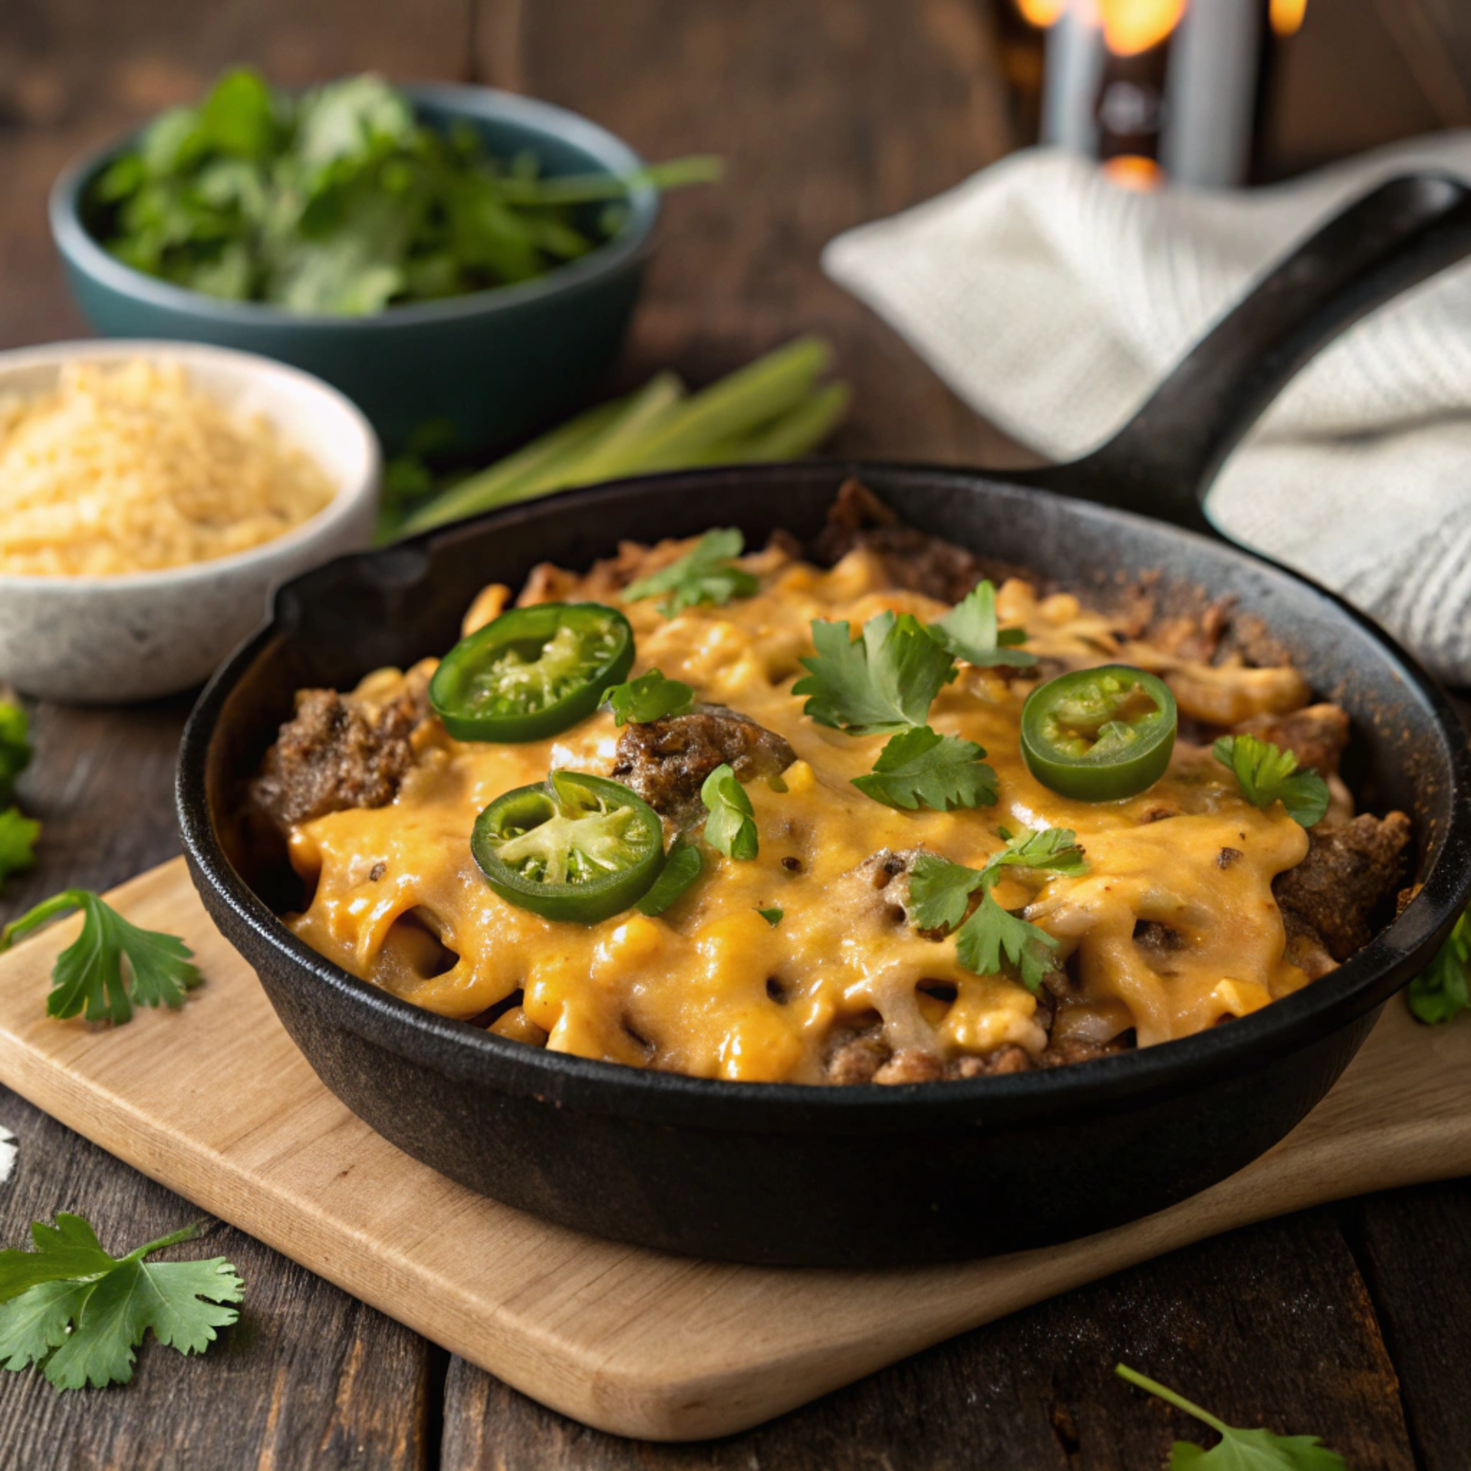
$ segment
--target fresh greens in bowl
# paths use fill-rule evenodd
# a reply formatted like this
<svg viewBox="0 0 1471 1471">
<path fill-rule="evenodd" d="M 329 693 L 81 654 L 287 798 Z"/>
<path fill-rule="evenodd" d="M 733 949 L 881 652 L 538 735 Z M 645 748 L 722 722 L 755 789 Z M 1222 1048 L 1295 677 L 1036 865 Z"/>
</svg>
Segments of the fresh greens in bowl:
<svg viewBox="0 0 1471 1471">
<path fill-rule="evenodd" d="M 666 188 L 718 178 L 719 160 L 695 156 L 618 177 L 605 173 L 547 176 L 535 153 L 493 157 L 473 123 L 461 120 L 442 133 L 420 121 L 408 96 L 372 74 L 346 78 L 296 96 L 273 89 L 253 70 L 228 72 L 200 104 L 165 111 L 95 179 L 88 202 L 94 230 L 109 253 L 139 271 L 220 299 L 266 302 L 301 314 L 370 315 L 400 303 L 438 299 L 532 279 L 593 250 L 617 233 L 623 221 L 623 199 L 637 186 Z"/>
</svg>

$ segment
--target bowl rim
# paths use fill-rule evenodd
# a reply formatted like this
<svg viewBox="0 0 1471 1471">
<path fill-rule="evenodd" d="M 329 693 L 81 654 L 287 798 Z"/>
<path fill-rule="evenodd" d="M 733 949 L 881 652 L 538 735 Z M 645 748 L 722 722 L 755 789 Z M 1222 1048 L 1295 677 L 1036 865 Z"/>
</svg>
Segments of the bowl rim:
<svg viewBox="0 0 1471 1471">
<path fill-rule="evenodd" d="M 413 1005 L 349 973 L 302 941 L 266 906 L 227 859 L 213 820 L 206 773 L 220 717 L 240 678 L 277 637 L 299 582 L 278 589 L 270 620 L 220 666 L 200 696 L 185 728 L 177 771 L 176 801 L 181 837 L 195 883 L 227 937 L 257 970 L 268 969 L 262 946 L 297 979 L 328 992 L 320 1003 L 307 995 L 304 1005 L 347 1007 L 351 1018 L 331 1014 L 326 1021 L 445 1075 L 596 1112 L 670 1125 L 736 1130 L 847 1132 L 859 1127 L 889 1132 L 945 1123 L 970 1127 L 1055 1117 L 1083 1106 L 1117 1110 L 1164 1091 L 1189 1090 L 1230 1071 L 1249 1071 L 1337 1030 L 1384 1003 L 1424 966 L 1471 892 L 1471 743 L 1449 741 L 1452 787 L 1445 799 L 1452 809 L 1418 895 L 1403 911 L 1333 973 L 1234 1022 L 1161 1045 L 1061 1068 L 1008 1075 L 874 1088 L 845 1088 L 690 1077 L 533 1048 Z M 1076 516 L 1166 533 L 1309 589 L 1365 630 L 1442 731 L 1461 724 L 1447 698 L 1414 658 L 1370 619 L 1327 588 L 1270 560 L 1201 534 L 979 470 L 927 464 L 818 460 L 805 463 L 727 467 L 632 477 L 501 508 L 364 556 L 431 559 L 438 542 L 549 513 L 593 516 L 610 499 L 658 483 L 674 494 L 703 490 L 707 505 L 755 480 L 858 475 L 869 484 L 897 477 L 992 487 L 1062 503 Z"/>
<path fill-rule="evenodd" d="M 578 294 L 606 280 L 648 253 L 660 210 L 660 190 L 644 182 L 629 193 L 630 216 L 616 235 L 579 259 L 562 264 L 531 280 L 434 300 L 389 307 L 366 316 L 294 312 L 274 304 L 212 297 L 138 271 L 109 254 L 83 223 L 80 206 L 84 192 L 99 171 L 155 121 L 157 116 L 71 161 L 56 178 L 48 196 L 48 218 L 54 243 L 67 264 L 110 290 L 153 307 L 205 321 L 269 327 L 368 332 L 495 315 L 549 299 Z M 608 174 L 632 173 L 646 166 L 642 156 L 615 134 L 582 115 L 550 103 L 494 88 L 445 82 L 394 83 L 417 105 L 436 107 L 471 118 L 511 121 L 568 143 L 593 157 Z"/>
<path fill-rule="evenodd" d="M 0 573 L 0 596 L 45 591 L 61 598 L 179 588 L 287 560 L 324 538 L 329 538 L 376 495 L 381 477 L 382 454 L 377 436 L 363 412 L 345 394 L 313 374 L 257 353 L 211 344 L 151 338 L 74 339 L 0 352 L 0 394 L 5 392 L 10 371 L 55 366 L 58 370 L 71 363 L 132 361 L 177 362 L 187 370 L 192 365 L 209 364 L 237 376 L 242 383 L 276 380 L 293 396 L 314 399 L 313 418 L 350 437 L 359 469 L 340 483 L 330 501 L 312 516 L 274 539 L 226 556 L 156 570 L 108 575 Z M 311 449 L 292 440 L 296 447 L 324 469 Z"/>
</svg>

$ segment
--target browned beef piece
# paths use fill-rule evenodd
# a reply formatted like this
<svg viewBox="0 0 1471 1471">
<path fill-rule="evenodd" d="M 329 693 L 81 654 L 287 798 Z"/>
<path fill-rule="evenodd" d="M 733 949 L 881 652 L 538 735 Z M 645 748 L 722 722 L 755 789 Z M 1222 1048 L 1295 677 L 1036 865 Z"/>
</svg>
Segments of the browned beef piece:
<svg viewBox="0 0 1471 1471">
<path fill-rule="evenodd" d="M 843 1086 L 869 1083 L 890 1058 L 891 1049 L 882 1041 L 882 1024 L 875 1022 L 866 1026 L 852 1026 L 839 1029 L 832 1034 L 827 1061 L 827 1081 L 831 1084 Z"/>
<path fill-rule="evenodd" d="M 294 825 L 346 808 L 383 806 L 392 799 L 415 757 L 409 738 L 428 711 L 421 691 L 410 689 L 380 708 L 330 690 L 306 690 L 298 692 L 295 718 L 281 727 L 277 742 L 268 751 L 250 790 L 251 805 L 282 833 Z"/>
<path fill-rule="evenodd" d="M 1038 1059 L 1038 1065 L 1047 1068 L 1070 1065 L 1113 1054 L 1128 1049 L 1132 1044 L 1133 1033 L 1126 1033 L 1121 1037 L 1102 1043 L 1076 1038 L 1051 1042 Z"/>
<path fill-rule="evenodd" d="M 701 784 L 718 765 L 729 764 L 742 782 L 779 773 L 796 758 L 786 740 L 742 714 L 720 706 L 703 706 L 688 714 L 625 727 L 618 742 L 612 776 L 630 786 L 658 812 L 678 820 L 698 809 Z"/>
<path fill-rule="evenodd" d="M 1371 912 L 1402 885 L 1411 833 L 1410 819 L 1403 813 L 1393 812 L 1382 819 L 1365 813 L 1343 827 L 1312 830 L 1310 852 L 1300 865 L 1277 876 L 1272 886 L 1290 936 L 1319 941 L 1335 961 L 1344 961 L 1371 939 Z"/>
<path fill-rule="evenodd" d="M 1015 1044 L 1006 1044 L 983 1056 L 965 1056 L 952 1060 L 946 1067 L 945 1077 L 957 1079 L 1013 1074 L 1032 1070 L 1035 1065 L 1031 1056 L 1024 1048 Z"/>
<path fill-rule="evenodd" d="M 865 547 L 878 555 L 890 584 L 952 603 L 960 601 L 983 576 L 999 580 L 1011 575 L 1023 575 L 1021 569 L 983 559 L 956 545 L 901 523 L 896 514 L 855 478 L 847 480 L 840 489 L 825 526 L 812 547 L 813 556 L 828 566 L 858 547 Z"/>
<path fill-rule="evenodd" d="M 1173 927 L 1154 921 L 1141 920 L 1136 923 L 1133 936 L 1134 944 L 1142 953 L 1148 965 L 1158 973 L 1168 975 L 1173 973 L 1173 957 L 1188 946 L 1186 937 Z"/>
<path fill-rule="evenodd" d="M 1349 740 L 1350 722 L 1347 713 L 1336 704 L 1321 703 L 1281 716 L 1257 715 L 1233 728 L 1236 733 L 1248 733 L 1295 753 L 1301 766 L 1314 768 L 1325 776 L 1337 774 L 1340 757 Z"/>
</svg>

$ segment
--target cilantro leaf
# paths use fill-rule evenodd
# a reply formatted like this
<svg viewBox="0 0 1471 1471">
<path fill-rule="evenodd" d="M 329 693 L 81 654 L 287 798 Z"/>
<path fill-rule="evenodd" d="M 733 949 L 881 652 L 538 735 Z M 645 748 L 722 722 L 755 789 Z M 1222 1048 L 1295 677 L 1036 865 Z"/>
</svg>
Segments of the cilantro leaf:
<svg viewBox="0 0 1471 1471">
<path fill-rule="evenodd" d="M 1412 1013 L 1421 1023 L 1436 1024 L 1450 1020 L 1471 1006 L 1471 908 L 1467 908 L 1459 918 L 1440 950 L 1425 971 L 1411 981 L 1408 991 L 1408 1002 Z"/>
<path fill-rule="evenodd" d="M 10 875 L 30 868 L 34 862 L 34 844 L 40 832 L 40 823 L 23 816 L 16 807 L 0 810 L 0 888 Z"/>
<path fill-rule="evenodd" d="M 1289 816 L 1305 828 L 1310 828 L 1322 819 L 1328 808 L 1330 797 L 1328 785 L 1319 773 L 1309 768 L 1299 770 L 1297 754 L 1249 734 L 1217 738 L 1213 748 L 1216 759 L 1233 771 L 1241 791 L 1248 801 L 1264 810 L 1280 799 Z"/>
<path fill-rule="evenodd" d="M 934 696 L 955 676 L 955 666 L 949 655 L 912 615 L 887 611 L 868 621 L 857 639 L 852 638 L 849 623 L 813 620 L 811 627 L 816 654 L 800 660 L 808 674 L 793 686 L 792 694 L 808 696 L 804 712 L 818 723 L 857 734 L 871 734 L 925 725 Z"/>
<path fill-rule="evenodd" d="M 703 831 L 704 839 L 722 853 L 736 860 L 749 861 L 758 857 L 759 840 L 752 804 L 729 764 L 722 763 L 711 772 L 702 785 L 701 798 L 709 813 Z"/>
<path fill-rule="evenodd" d="M 669 594 L 659 609 L 667 618 L 686 608 L 704 604 L 723 605 L 735 597 L 749 597 L 759 590 L 759 581 L 752 573 L 734 565 L 732 559 L 741 555 L 744 548 L 744 536 L 737 528 L 714 529 L 703 535 L 692 550 L 672 564 L 630 584 L 622 594 L 627 601 L 638 601 L 663 594 Z"/>
<path fill-rule="evenodd" d="M 986 880 L 986 872 L 961 865 L 927 852 L 921 852 L 916 858 L 909 874 L 909 915 L 917 927 L 924 930 L 955 929 L 964 921 L 971 894 Z"/>
<path fill-rule="evenodd" d="M 8 805 L 13 796 L 15 780 L 31 761 L 32 747 L 29 737 L 29 722 L 23 708 L 8 700 L 0 699 L 0 805 Z"/>
<path fill-rule="evenodd" d="M 9 948 L 14 940 L 67 909 L 80 908 L 85 918 L 79 938 L 59 954 L 54 965 L 47 1011 L 52 1017 L 69 1018 L 84 1013 L 89 1022 L 109 1018 L 119 1025 L 131 1020 L 134 1005 L 181 1007 L 185 991 L 199 984 L 201 979 L 191 960 L 192 953 L 178 937 L 134 926 L 92 891 L 70 889 L 48 899 L 0 930 L 0 953 Z M 129 968 L 126 979 L 122 963 L 125 957 Z"/>
<path fill-rule="evenodd" d="M 664 865 L 653 884 L 636 906 L 644 914 L 652 917 L 662 914 L 680 898 L 699 877 L 703 869 L 703 860 L 698 849 L 681 838 L 672 844 Z"/>
<path fill-rule="evenodd" d="M 890 806 L 911 810 L 921 806 L 945 812 L 952 808 L 994 804 L 997 795 L 996 772 L 982 760 L 987 753 L 979 744 L 955 736 L 941 735 L 927 726 L 916 726 L 895 735 L 886 744 L 870 774 L 852 780 L 852 784 L 867 795 Z"/>
<path fill-rule="evenodd" d="M 778 927 L 784 917 L 784 910 L 779 907 L 757 908 L 757 913 L 761 915 L 773 929 Z"/>
<path fill-rule="evenodd" d="M 694 707 L 694 689 L 681 681 L 666 678 L 657 668 L 628 682 L 611 687 L 606 694 L 618 728 L 630 723 L 642 724 L 687 713 Z"/>
<path fill-rule="evenodd" d="M 1003 958 L 1011 963 L 1026 989 L 1036 994 L 1052 965 L 1058 942 L 1046 932 L 1005 910 L 994 898 L 988 885 L 979 906 L 956 933 L 956 954 L 961 964 L 977 975 L 998 975 L 1004 973 Z"/>
<path fill-rule="evenodd" d="M 1345 1460 L 1315 1436 L 1280 1436 L 1263 1428 L 1241 1429 L 1231 1427 L 1182 1396 L 1124 1364 L 1117 1364 L 1114 1371 L 1128 1382 L 1160 1398 L 1210 1427 L 1223 1437 L 1219 1443 L 1208 1450 L 1192 1442 L 1176 1441 L 1171 1450 L 1170 1471 L 1348 1471 Z"/>
<path fill-rule="evenodd" d="M 1025 640 L 1025 631 L 1020 629 L 998 629 L 995 601 L 995 588 L 989 580 L 982 580 L 949 612 L 929 627 L 930 635 L 955 657 L 973 665 L 985 667 L 1003 665 L 1018 668 L 1031 667 L 1037 663 L 1037 656 L 1014 647 Z"/>
<path fill-rule="evenodd" d="M 34 1251 L 0 1251 L 0 1367 L 18 1371 L 36 1364 L 59 1390 L 129 1382 L 137 1349 L 150 1328 L 159 1342 L 186 1354 L 203 1352 L 216 1337 L 215 1329 L 235 1323 L 244 1283 L 225 1259 L 156 1263 L 145 1260 L 156 1252 L 198 1236 L 198 1227 L 186 1227 L 115 1259 L 101 1247 L 90 1224 L 82 1217 L 58 1212 L 55 1226 L 33 1223 Z"/>
<path fill-rule="evenodd" d="M 989 859 L 983 869 L 976 870 L 927 853 L 919 854 L 909 874 L 909 916 L 918 928 L 954 930 L 959 963 L 978 975 L 1003 974 L 1008 961 L 1026 988 L 1035 993 L 1053 964 L 1058 942 L 1044 931 L 1007 911 L 994 899 L 991 890 L 1006 866 L 1042 869 L 1067 876 L 1079 876 L 1087 871 L 1084 855 L 1071 830 L 1055 828 L 1028 832 L 1018 839 L 1001 830 L 1008 846 Z M 980 889 L 981 901 L 967 919 L 971 896 Z"/>
</svg>

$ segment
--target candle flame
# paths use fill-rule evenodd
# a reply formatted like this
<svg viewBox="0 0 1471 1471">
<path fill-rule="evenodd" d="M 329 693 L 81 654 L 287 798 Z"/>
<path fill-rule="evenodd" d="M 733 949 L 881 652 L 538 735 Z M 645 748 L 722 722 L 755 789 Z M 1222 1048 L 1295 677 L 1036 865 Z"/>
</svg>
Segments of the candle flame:
<svg viewBox="0 0 1471 1471">
<path fill-rule="evenodd" d="M 1296 33 L 1302 27 L 1308 0 L 1271 0 L 1269 13 L 1271 28 L 1276 35 L 1285 37 Z"/>
<path fill-rule="evenodd" d="M 1105 43 L 1110 51 L 1119 56 L 1135 55 L 1149 50 L 1163 42 L 1181 21 L 1187 6 L 1187 0 L 1100 0 L 1099 7 L 1102 19 Z"/>
<path fill-rule="evenodd" d="M 1156 160 L 1137 154 L 1123 154 L 1109 158 L 1102 165 L 1105 174 L 1111 182 L 1121 187 L 1142 192 L 1157 188 L 1164 181 L 1164 171 Z"/>
<path fill-rule="evenodd" d="M 1059 21 L 1067 9 L 1068 0 L 1016 0 L 1017 9 L 1027 22 L 1039 28 L 1047 28 Z"/>
</svg>

